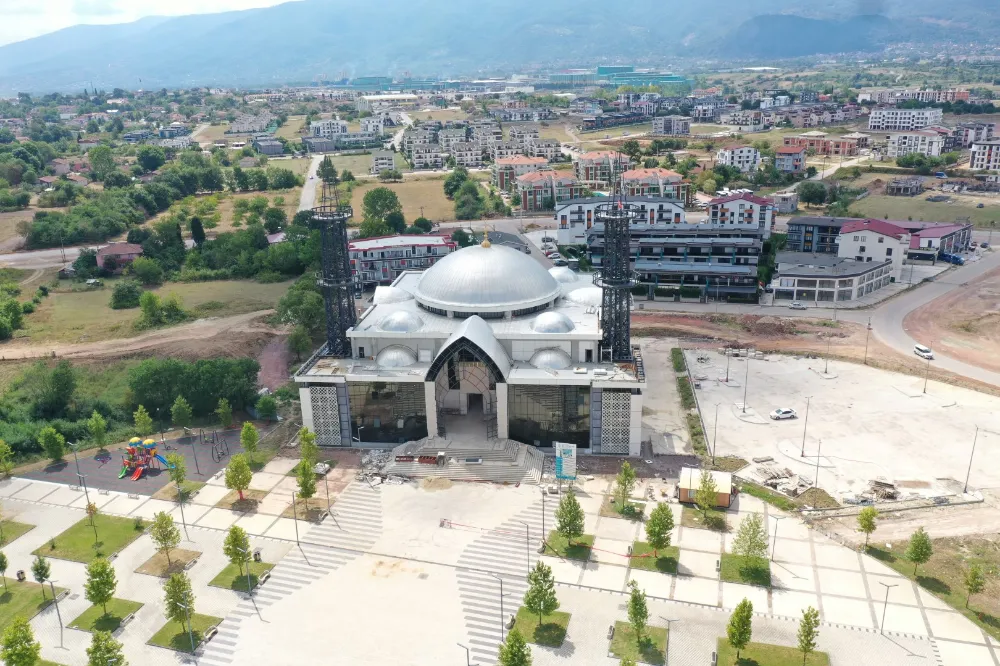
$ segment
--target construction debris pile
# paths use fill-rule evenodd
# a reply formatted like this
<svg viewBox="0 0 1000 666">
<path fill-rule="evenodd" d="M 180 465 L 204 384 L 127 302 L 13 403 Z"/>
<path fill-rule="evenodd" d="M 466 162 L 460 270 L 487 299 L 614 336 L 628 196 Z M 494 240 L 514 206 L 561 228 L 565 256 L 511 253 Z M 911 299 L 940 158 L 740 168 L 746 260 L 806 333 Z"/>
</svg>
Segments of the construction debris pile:
<svg viewBox="0 0 1000 666">
<path fill-rule="evenodd" d="M 866 491 L 859 493 L 844 494 L 842 498 L 845 504 L 858 504 L 865 505 L 874 503 L 901 499 L 901 494 L 896 484 L 889 481 L 882 477 L 870 480 Z"/>
<path fill-rule="evenodd" d="M 770 457 L 762 457 L 760 458 L 753 458 L 754 466 L 750 468 L 749 475 L 759 484 L 776 490 L 792 497 L 798 496 L 812 485 L 811 477 L 794 473 L 789 468 L 781 467 Z"/>
<path fill-rule="evenodd" d="M 378 485 L 384 483 L 388 485 L 401 485 L 406 481 L 403 477 L 386 473 L 385 469 L 392 460 L 392 451 L 380 450 L 372 450 L 365 453 L 361 459 L 361 466 L 356 475 L 357 480 L 364 481 L 372 485 Z"/>
</svg>

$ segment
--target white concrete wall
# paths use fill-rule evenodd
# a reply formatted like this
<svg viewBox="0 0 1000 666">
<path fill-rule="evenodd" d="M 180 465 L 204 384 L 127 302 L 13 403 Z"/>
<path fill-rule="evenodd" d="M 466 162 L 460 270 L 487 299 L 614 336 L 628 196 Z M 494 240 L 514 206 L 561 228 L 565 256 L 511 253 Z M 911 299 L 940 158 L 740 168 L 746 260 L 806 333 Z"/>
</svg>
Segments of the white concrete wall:
<svg viewBox="0 0 1000 666">
<path fill-rule="evenodd" d="M 643 395 L 634 393 L 631 397 L 631 405 L 629 441 L 629 457 L 638 457 L 641 453 L 641 427 L 642 401 Z"/>
<path fill-rule="evenodd" d="M 881 235 L 871 230 L 866 231 L 862 230 L 856 232 L 841 234 L 838 238 L 838 257 L 855 259 L 858 255 L 864 257 L 866 262 L 870 256 L 873 263 L 881 263 L 887 259 L 891 259 L 893 268 L 892 276 L 899 279 L 906 253 L 910 243 L 910 235 L 905 233 L 899 241 L 895 237 Z M 887 258 L 886 253 L 887 248 L 892 248 L 892 255 Z M 861 246 L 865 248 L 864 252 L 860 251 Z M 883 242 L 879 243 L 879 238 L 883 238 Z M 856 236 L 859 240 L 855 241 Z"/>
<path fill-rule="evenodd" d="M 437 414 L 436 403 L 435 382 L 424 382 L 425 396 L 425 407 L 427 423 L 428 436 L 432 437 L 437 435 Z"/>
<path fill-rule="evenodd" d="M 563 350 L 568 354 L 572 355 L 572 343 L 568 340 L 555 340 L 548 339 L 544 340 L 511 340 L 512 347 L 511 351 L 513 360 L 528 362 L 535 352 L 541 349 L 558 348 Z"/>
<path fill-rule="evenodd" d="M 302 422 L 303 427 L 307 428 L 312 431 L 314 431 L 314 425 L 312 409 L 310 389 L 307 387 L 302 387 L 299 389 L 301 410 Z"/>
<path fill-rule="evenodd" d="M 497 434 L 499 438 L 505 438 L 509 437 L 508 394 L 508 384 L 499 382 L 496 386 L 495 396 L 496 394 L 497 418 Z"/>
</svg>

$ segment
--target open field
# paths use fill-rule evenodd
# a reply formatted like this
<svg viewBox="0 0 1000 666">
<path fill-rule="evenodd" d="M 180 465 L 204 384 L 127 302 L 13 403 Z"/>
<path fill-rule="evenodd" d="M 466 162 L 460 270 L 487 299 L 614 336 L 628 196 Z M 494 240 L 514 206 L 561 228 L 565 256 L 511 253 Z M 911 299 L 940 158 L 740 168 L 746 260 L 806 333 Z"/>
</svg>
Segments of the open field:
<svg viewBox="0 0 1000 666">
<path fill-rule="evenodd" d="M 30 208 L 24 210 L 2 213 L 0 213 L 0 244 L 18 237 L 17 229 L 18 223 L 24 220 L 32 220 L 38 209 Z"/>
<path fill-rule="evenodd" d="M 726 126 L 714 124 L 692 124 L 690 130 L 691 134 L 716 134 L 722 132 L 727 132 L 731 130 Z"/>
<path fill-rule="evenodd" d="M 568 132 L 566 124 L 555 122 L 551 122 L 546 125 L 539 125 L 539 137 L 543 139 L 552 139 L 564 143 L 575 141 L 574 137 Z"/>
<path fill-rule="evenodd" d="M 433 120 L 445 122 L 447 121 L 464 120 L 468 118 L 468 115 L 458 107 L 438 108 L 436 107 L 432 109 L 426 108 L 420 110 L 407 112 L 413 120 Z"/>
<path fill-rule="evenodd" d="M 384 186 L 395 191 L 402 205 L 404 217 L 409 223 L 421 215 L 421 207 L 425 217 L 433 221 L 454 220 L 454 203 L 445 197 L 443 189 L 444 176 L 432 178 L 422 179 L 409 179 L 399 183 L 391 183 L 383 184 L 376 182 L 365 183 L 355 188 L 352 194 L 351 204 L 354 210 L 354 223 L 360 224 L 362 217 L 364 194 L 375 187 Z"/>
<path fill-rule="evenodd" d="M 229 126 L 229 122 L 223 122 L 216 125 L 208 125 L 200 132 L 192 136 L 192 139 L 201 143 L 210 142 L 229 137 L 225 133 Z"/>
<path fill-rule="evenodd" d="M 288 117 L 287 121 L 275 133 L 275 137 L 282 137 L 291 140 L 299 140 L 302 136 L 301 132 L 305 127 L 305 116 L 297 115 L 293 115 Z"/>
<path fill-rule="evenodd" d="M 882 218 L 888 216 L 889 219 L 904 220 L 911 219 L 916 220 L 953 222 L 960 217 L 969 217 L 976 226 L 988 227 L 990 222 L 1000 220 L 1000 200 L 981 209 L 976 207 L 976 203 L 968 202 L 959 197 L 954 197 L 948 202 L 930 202 L 925 200 L 928 193 L 915 197 L 893 197 L 881 195 L 873 195 L 851 204 L 850 213 L 861 217 Z"/>
<path fill-rule="evenodd" d="M 339 171 L 346 170 L 350 171 L 356 177 L 362 177 L 370 175 L 370 170 L 372 163 L 372 158 L 371 151 L 363 154 L 339 155 L 330 155 L 331 159 L 334 165 Z M 406 172 L 410 170 L 408 165 L 404 157 L 398 153 L 394 155 L 394 165 L 396 169 L 402 172 Z"/>
<path fill-rule="evenodd" d="M 284 203 L 282 207 L 288 219 L 292 218 L 297 211 L 301 192 L 301 188 L 294 189 L 263 192 L 251 192 L 231 194 L 220 201 L 217 210 L 220 215 L 220 223 L 213 229 L 207 229 L 206 233 L 215 234 L 233 230 L 237 228 L 233 226 L 233 216 L 236 199 L 252 199 L 258 196 L 266 196 L 272 206 L 276 197 L 284 197 Z M 283 160 L 276 162 L 278 166 L 295 170 L 301 161 L 306 163 L 301 166 L 303 174 L 308 167 L 308 160 Z M 186 238 L 190 235 L 189 231 L 185 228 L 183 232 Z"/>
<path fill-rule="evenodd" d="M 597 140 L 607 138 L 616 138 L 632 136 L 644 133 L 648 133 L 652 131 L 652 122 L 633 125 L 623 126 L 592 131 L 579 131 L 577 132 L 582 140 Z"/>
<path fill-rule="evenodd" d="M 288 169 L 301 176 L 305 175 L 312 160 L 308 157 L 293 158 L 270 159 L 267 166 L 271 166 Z"/>
<path fill-rule="evenodd" d="M 106 339 L 129 337 L 135 334 L 133 323 L 139 318 L 139 309 L 114 310 L 109 307 L 113 281 L 108 279 L 103 288 L 87 291 L 71 292 L 65 286 L 51 292 L 34 313 L 25 317 L 25 328 L 18 332 L 18 340 L 30 342 L 89 342 Z M 247 281 L 226 280 L 194 283 L 169 283 L 155 289 L 159 295 L 177 294 L 184 306 L 195 317 L 221 317 L 252 312 L 274 307 L 287 290 L 290 282 L 263 284 Z"/>
</svg>

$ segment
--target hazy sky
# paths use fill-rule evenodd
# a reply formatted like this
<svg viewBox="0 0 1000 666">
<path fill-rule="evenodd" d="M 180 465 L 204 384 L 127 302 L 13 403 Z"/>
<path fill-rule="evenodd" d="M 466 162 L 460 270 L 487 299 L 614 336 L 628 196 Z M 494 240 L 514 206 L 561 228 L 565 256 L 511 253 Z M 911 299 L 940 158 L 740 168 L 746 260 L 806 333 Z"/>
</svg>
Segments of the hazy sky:
<svg viewBox="0 0 1000 666">
<path fill-rule="evenodd" d="M 289 0 L 0 0 L 0 45 L 26 39 L 81 23 L 122 23 L 153 15 L 178 15 L 216 12 L 272 6 Z"/>
</svg>

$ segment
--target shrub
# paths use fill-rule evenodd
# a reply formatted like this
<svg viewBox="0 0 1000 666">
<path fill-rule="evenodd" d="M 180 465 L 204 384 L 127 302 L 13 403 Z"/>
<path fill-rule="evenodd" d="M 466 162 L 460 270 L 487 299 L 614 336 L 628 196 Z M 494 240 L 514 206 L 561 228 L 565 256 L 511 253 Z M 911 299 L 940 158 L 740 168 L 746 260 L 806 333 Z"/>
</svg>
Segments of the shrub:
<svg viewBox="0 0 1000 666">
<path fill-rule="evenodd" d="M 115 284 L 110 301 L 110 307 L 113 309 L 126 309 L 138 307 L 140 303 L 140 299 L 143 293 L 139 283 L 134 280 L 123 280 Z"/>
<path fill-rule="evenodd" d="M 147 257 L 139 257 L 132 262 L 131 271 L 143 285 L 153 285 L 160 284 L 163 280 L 163 270 L 159 263 Z"/>
<path fill-rule="evenodd" d="M 29 314 L 34 312 L 35 308 L 35 304 L 30 301 L 21 304 L 23 314 Z"/>
</svg>

